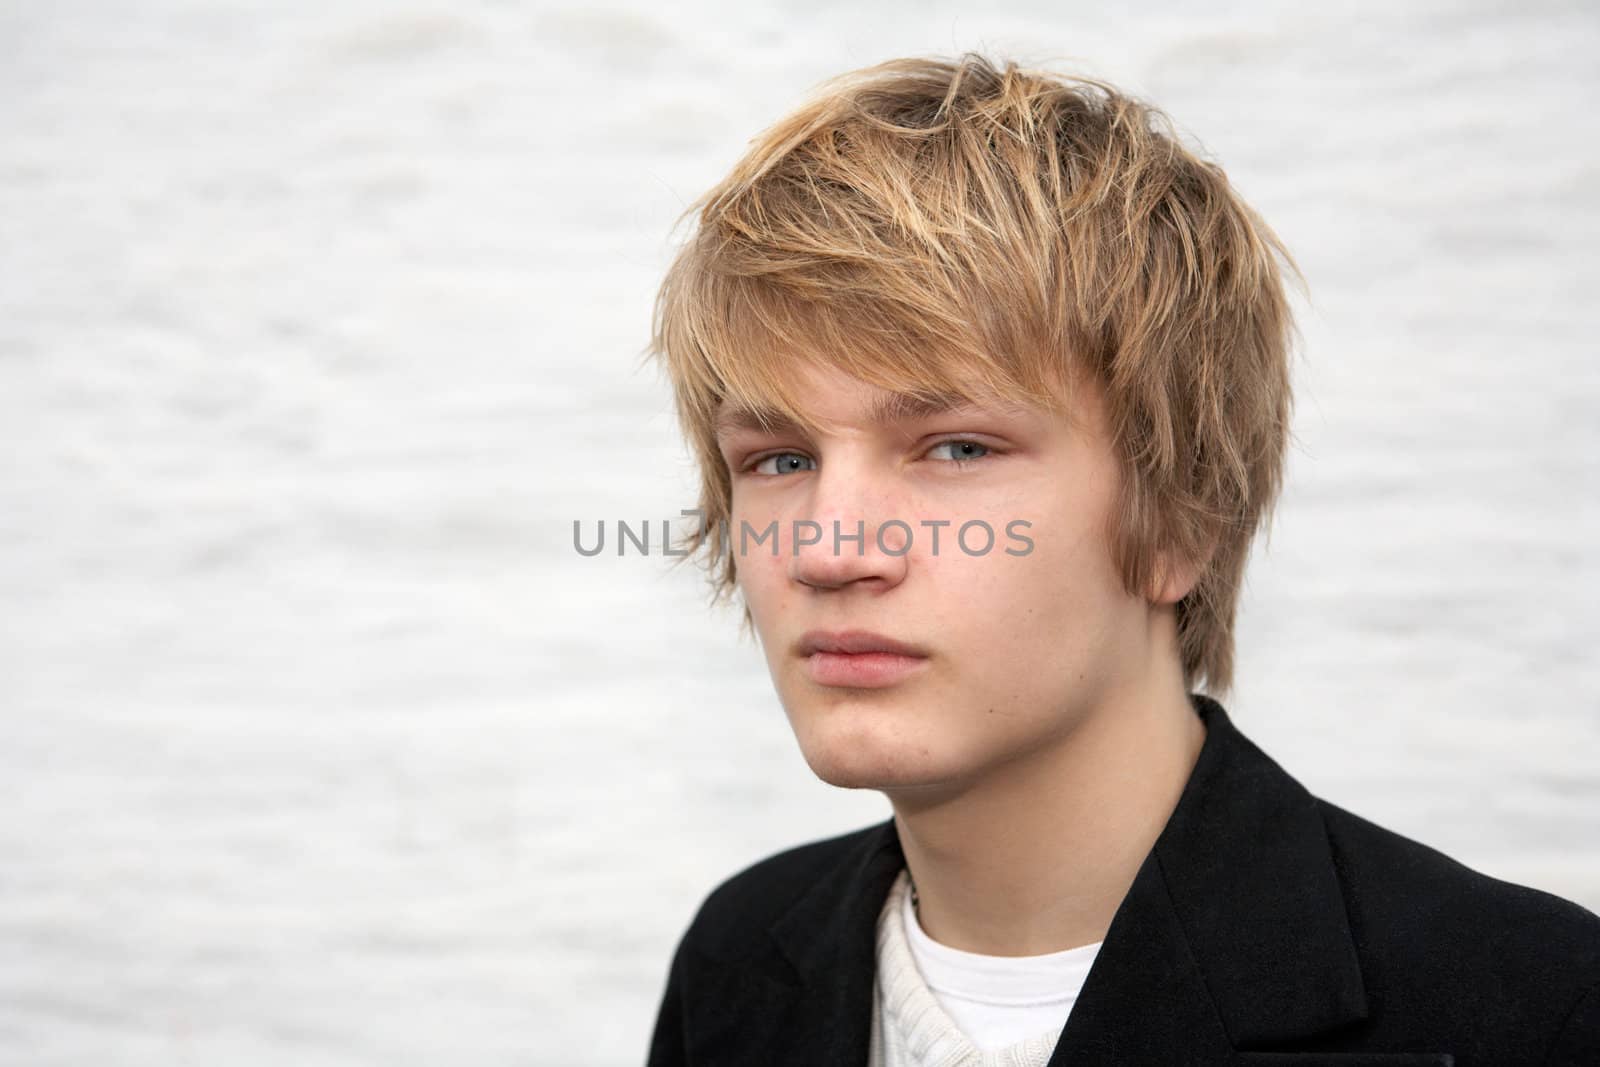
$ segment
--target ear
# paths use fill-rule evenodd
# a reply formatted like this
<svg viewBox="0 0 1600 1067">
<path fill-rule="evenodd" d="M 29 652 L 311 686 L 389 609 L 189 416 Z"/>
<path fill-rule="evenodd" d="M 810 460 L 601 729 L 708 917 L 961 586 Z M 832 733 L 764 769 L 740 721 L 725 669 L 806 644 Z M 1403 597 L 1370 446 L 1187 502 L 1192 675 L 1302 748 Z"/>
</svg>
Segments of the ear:
<svg viewBox="0 0 1600 1067">
<path fill-rule="evenodd" d="M 1174 604 L 1192 591 L 1215 553 L 1216 541 L 1211 541 L 1198 560 L 1190 560 L 1173 551 L 1162 552 L 1157 558 L 1150 600 L 1156 605 Z"/>
</svg>

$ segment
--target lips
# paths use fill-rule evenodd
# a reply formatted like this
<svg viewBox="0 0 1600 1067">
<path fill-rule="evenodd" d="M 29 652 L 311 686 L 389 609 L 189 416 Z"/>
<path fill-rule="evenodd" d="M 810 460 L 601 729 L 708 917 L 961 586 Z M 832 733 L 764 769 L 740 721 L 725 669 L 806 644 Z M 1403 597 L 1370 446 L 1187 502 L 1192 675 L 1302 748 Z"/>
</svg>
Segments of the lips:
<svg viewBox="0 0 1600 1067">
<path fill-rule="evenodd" d="M 919 647 L 868 631 L 856 630 L 835 632 L 814 630 L 803 635 L 797 646 L 797 653 L 802 656 L 810 656 L 819 652 L 849 655 L 863 655 L 873 653 L 882 653 L 926 659 L 928 653 Z"/>
<path fill-rule="evenodd" d="M 804 663 L 806 672 L 814 683 L 828 688 L 867 689 L 886 689 L 929 669 L 928 652 L 920 647 L 870 632 L 856 630 L 843 632 L 809 631 L 795 646 Z"/>
</svg>

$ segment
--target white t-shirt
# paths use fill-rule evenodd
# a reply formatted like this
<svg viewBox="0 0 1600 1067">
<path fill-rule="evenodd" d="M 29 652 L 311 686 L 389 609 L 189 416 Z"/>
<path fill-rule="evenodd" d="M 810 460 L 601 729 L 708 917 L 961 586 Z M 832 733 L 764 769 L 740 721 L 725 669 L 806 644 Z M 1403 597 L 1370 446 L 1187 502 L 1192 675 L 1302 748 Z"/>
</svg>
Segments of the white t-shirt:
<svg viewBox="0 0 1600 1067">
<path fill-rule="evenodd" d="M 872 1064 L 886 1067 L 1024 1065 L 1043 1067 L 1051 1054 L 1102 942 L 1048 954 L 1024 957 L 989 956 L 955 949 L 932 940 L 921 928 L 910 901 L 908 872 L 902 870 L 890 892 L 879 919 Z"/>
</svg>

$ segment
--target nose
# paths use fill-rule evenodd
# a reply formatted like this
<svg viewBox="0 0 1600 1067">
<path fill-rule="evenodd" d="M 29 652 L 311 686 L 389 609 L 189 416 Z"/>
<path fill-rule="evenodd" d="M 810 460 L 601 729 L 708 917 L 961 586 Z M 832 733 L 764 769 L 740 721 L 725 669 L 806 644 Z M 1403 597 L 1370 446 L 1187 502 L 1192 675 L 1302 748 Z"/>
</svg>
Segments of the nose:
<svg viewBox="0 0 1600 1067">
<path fill-rule="evenodd" d="M 911 522 L 894 512 L 892 495 L 874 489 L 864 475 L 838 466 L 823 471 L 815 481 L 808 511 L 792 521 L 788 574 L 792 581 L 819 590 L 834 590 L 854 585 L 885 590 L 899 584 L 907 573 L 911 536 Z"/>
</svg>

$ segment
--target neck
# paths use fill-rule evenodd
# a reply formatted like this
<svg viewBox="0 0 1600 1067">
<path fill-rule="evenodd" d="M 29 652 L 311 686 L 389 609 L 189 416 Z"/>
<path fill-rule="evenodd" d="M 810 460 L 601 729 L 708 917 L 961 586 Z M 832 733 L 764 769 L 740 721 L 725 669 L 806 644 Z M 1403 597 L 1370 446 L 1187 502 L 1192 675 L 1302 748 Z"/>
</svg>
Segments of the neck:
<svg viewBox="0 0 1600 1067">
<path fill-rule="evenodd" d="M 919 896 L 918 921 L 930 938 L 963 951 L 1002 956 L 1039 955 L 1102 941 L 1115 912 L 1181 795 L 1205 738 L 1206 730 L 1191 704 L 1174 655 L 1171 670 L 1154 670 L 1111 690 L 1052 745 L 989 771 L 983 778 L 937 799 L 891 795 L 899 837 Z"/>
</svg>

